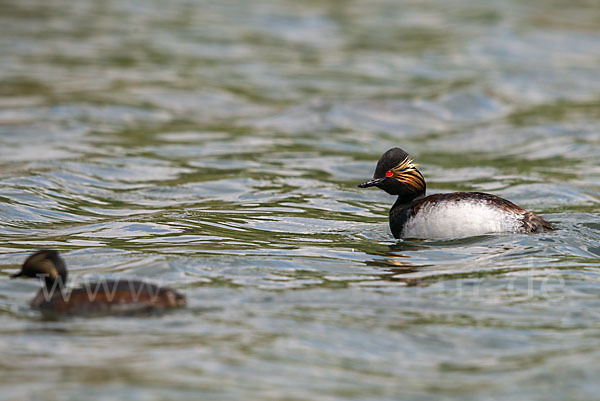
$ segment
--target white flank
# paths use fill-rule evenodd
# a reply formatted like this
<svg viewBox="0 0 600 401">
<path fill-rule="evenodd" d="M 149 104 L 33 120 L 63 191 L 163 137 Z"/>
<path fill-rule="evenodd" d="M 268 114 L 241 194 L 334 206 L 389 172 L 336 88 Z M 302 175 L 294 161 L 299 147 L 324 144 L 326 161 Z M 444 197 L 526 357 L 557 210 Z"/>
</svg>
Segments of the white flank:
<svg viewBox="0 0 600 401">
<path fill-rule="evenodd" d="M 520 214 L 512 213 L 486 202 L 472 199 L 464 199 L 457 201 L 443 201 L 422 206 L 416 215 L 407 221 L 402 232 L 402 237 L 413 238 L 424 238 L 439 239 L 472 236 L 493 233 L 515 233 L 521 231 Z"/>
</svg>

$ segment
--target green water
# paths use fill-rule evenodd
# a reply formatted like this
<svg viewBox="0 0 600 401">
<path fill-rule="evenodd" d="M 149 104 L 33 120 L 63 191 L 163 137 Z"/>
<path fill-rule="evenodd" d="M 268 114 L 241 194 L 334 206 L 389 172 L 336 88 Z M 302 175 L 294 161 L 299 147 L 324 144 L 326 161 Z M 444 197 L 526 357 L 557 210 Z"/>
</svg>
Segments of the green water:
<svg viewBox="0 0 600 401">
<path fill-rule="evenodd" d="M 329 1 L 45 1 L 0 1 L 0 400 L 482 400 L 597 400 L 600 361 L 600 15 L 596 1 Z M 558 230 L 540 235 L 492 235 L 444 241 L 394 241 L 387 226 L 387 212 L 394 199 L 381 191 L 355 188 L 371 175 L 380 153 L 395 145 L 410 151 L 427 180 L 429 192 L 476 190 L 498 194 L 549 219 Z M 40 248 L 60 249 L 69 266 L 73 285 L 94 277 L 138 277 L 176 288 L 187 295 L 190 307 L 161 316 L 43 319 L 27 306 L 39 284 L 7 278 L 30 252 Z"/>
</svg>

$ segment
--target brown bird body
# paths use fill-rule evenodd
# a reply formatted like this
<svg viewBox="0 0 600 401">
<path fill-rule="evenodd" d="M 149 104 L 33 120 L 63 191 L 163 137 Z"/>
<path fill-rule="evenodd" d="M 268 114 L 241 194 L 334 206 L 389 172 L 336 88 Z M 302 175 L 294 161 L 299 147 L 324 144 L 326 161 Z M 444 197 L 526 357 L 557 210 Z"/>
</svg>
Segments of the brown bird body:
<svg viewBox="0 0 600 401">
<path fill-rule="evenodd" d="M 31 302 L 31 307 L 45 313 L 58 314 L 89 314 L 150 312 L 163 310 L 182 306 L 186 304 L 185 296 L 169 288 L 163 287 L 147 282 L 126 278 L 119 280 L 101 280 L 85 284 L 81 287 L 70 289 L 65 288 L 67 277 L 67 271 L 64 262 L 55 250 L 42 250 L 31 255 L 24 263 L 21 271 L 10 277 L 37 277 L 43 280 L 44 284 Z"/>
</svg>

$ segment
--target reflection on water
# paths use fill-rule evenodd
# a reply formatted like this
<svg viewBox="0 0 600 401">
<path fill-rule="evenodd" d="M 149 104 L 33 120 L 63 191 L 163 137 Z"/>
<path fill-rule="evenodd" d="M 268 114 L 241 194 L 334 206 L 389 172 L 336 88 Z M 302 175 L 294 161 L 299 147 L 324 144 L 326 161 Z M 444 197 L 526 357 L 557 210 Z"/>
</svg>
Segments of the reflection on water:
<svg viewBox="0 0 600 401">
<path fill-rule="evenodd" d="M 597 333 L 599 248 L 600 108 L 600 20 L 593 1 L 478 2 L 461 0 L 449 7 L 440 1 L 224 1 L 120 2 L 22 1 L 3 4 L 0 19 L 0 235 L 0 369 L 2 394 L 8 399 L 310 399 L 314 400 L 381 399 L 594 399 L 600 349 Z M 417 240 L 394 242 L 387 227 L 387 212 L 394 199 L 381 191 L 359 190 L 356 185 L 370 177 L 379 155 L 391 146 L 402 146 L 418 160 L 431 192 L 465 190 L 493 192 L 546 217 L 559 229 L 539 235 L 491 235 L 443 241 Z M 35 248 L 61 249 L 71 269 L 74 285 L 96 276 L 145 278 L 178 289 L 187 295 L 190 307 L 162 317 L 42 320 L 28 305 L 37 283 L 9 281 L 8 276 Z"/>
</svg>

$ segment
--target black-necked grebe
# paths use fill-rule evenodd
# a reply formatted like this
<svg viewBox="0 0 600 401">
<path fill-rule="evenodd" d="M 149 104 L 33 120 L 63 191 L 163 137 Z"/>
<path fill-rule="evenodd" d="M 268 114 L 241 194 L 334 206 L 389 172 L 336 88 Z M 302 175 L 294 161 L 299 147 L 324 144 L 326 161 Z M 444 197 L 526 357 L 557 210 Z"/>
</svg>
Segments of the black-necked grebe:
<svg viewBox="0 0 600 401">
<path fill-rule="evenodd" d="M 390 210 L 389 221 L 392 233 L 395 238 L 446 238 L 470 236 L 492 233 L 532 233 L 552 229 L 551 224 L 540 216 L 527 211 L 507 200 L 491 194 L 476 192 L 460 192 L 436 194 L 425 197 L 426 186 L 424 178 L 406 152 L 399 148 L 392 148 L 384 153 L 378 161 L 373 178 L 359 185 L 360 188 L 375 186 L 398 198 Z"/>
<path fill-rule="evenodd" d="M 33 278 L 37 277 L 44 281 L 44 286 L 30 303 L 32 307 L 46 313 L 69 314 L 109 313 L 124 313 L 157 311 L 186 305 L 185 296 L 171 289 L 141 281 L 128 279 L 99 281 L 74 289 L 66 289 L 67 271 L 64 261 L 55 250 L 41 250 L 26 258 L 21 270 L 10 278 L 20 277 Z"/>
</svg>

